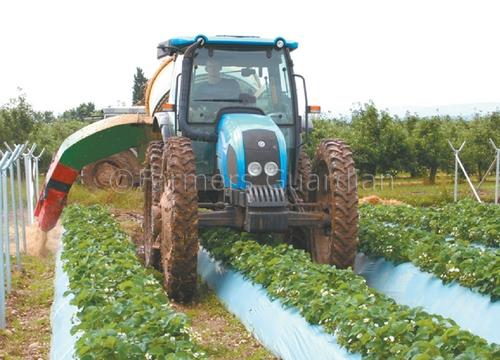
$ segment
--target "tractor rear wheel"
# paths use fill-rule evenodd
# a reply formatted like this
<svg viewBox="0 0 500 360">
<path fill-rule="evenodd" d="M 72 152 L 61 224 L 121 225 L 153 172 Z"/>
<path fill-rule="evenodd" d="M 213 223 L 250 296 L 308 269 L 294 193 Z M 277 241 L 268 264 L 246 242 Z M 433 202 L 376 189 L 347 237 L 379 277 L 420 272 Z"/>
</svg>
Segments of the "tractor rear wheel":
<svg viewBox="0 0 500 360">
<path fill-rule="evenodd" d="M 183 137 L 172 137 L 167 140 L 164 147 L 163 158 L 164 189 L 161 199 L 162 235 L 161 240 L 161 255 L 165 287 L 169 296 L 177 302 L 187 302 L 191 301 L 196 292 L 197 276 L 198 230 L 198 204 L 196 184 L 195 159 L 190 139 Z"/>
<path fill-rule="evenodd" d="M 308 155 L 302 150 L 300 153 L 298 164 L 298 177 L 299 177 L 298 181 L 297 192 L 303 202 L 308 202 L 309 185 L 312 169 L 311 161 Z"/>
<path fill-rule="evenodd" d="M 314 164 L 314 172 L 318 177 L 317 187 L 311 194 L 312 200 L 319 203 L 321 210 L 328 214 L 331 221 L 330 229 L 316 228 L 312 231 L 311 250 L 313 260 L 320 263 L 333 264 L 340 268 L 353 267 L 357 248 L 358 208 L 357 181 L 355 167 L 350 147 L 341 140 L 323 140 L 318 147 Z"/>
<path fill-rule="evenodd" d="M 142 174 L 144 198 L 143 242 L 144 250 L 144 261 L 146 266 L 153 266 L 160 269 L 160 257 L 159 250 L 161 226 L 161 214 L 160 201 L 163 190 L 162 157 L 163 155 L 163 141 L 151 141 L 148 146 L 145 159 L 145 166 Z"/>
<path fill-rule="evenodd" d="M 308 194 L 309 192 L 309 185 L 312 169 L 311 161 L 309 157 L 305 152 L 301 151 L 299 156 L 298 165 L 298 178 L 297 185 L 295 189 L 297 196 L 296 202 L 300 204 L 302 202 L 308 202 L 309 198 Z M 285 242 L 293 246 L 294 248 L 304 250 L 310 253 L 310 248 L 311 228 L 307 227 L 292 227 L 285 234 Z"/>
</svg>

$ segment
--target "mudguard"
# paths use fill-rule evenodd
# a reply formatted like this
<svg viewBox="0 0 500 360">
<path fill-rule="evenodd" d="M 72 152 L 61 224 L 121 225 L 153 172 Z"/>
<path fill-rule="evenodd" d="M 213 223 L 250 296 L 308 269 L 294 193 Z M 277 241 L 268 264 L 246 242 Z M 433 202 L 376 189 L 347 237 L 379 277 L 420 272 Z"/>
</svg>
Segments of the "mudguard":
<svg viewBox="0 0 500 360">
<path fill-rule="evenodd" d="M 109 118 L 91 124 L 74 133 L 65 140 L 55 155 L 47 173 L 45 183 L 40 194 L 35 211 L 39 226 L 44 231 L 49 231 L 55 226 L 65 205 L 68 193 L 73 183 L 79 175 L 81 169 L 86 165 L 136 146 L 141 151 L 153 137 L 152 128 L 152 117 L 135 114 L 133 115 L 123 115 Z"/>
</svg>

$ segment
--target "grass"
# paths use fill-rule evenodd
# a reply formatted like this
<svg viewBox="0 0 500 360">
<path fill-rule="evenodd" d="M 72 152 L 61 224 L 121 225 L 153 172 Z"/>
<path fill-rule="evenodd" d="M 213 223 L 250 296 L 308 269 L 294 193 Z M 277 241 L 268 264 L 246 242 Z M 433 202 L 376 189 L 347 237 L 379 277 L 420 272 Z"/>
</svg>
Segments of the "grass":
<svg viewBox="0 0 500 360">
<path fill-rule="evenodd" d="M 381 181 L 378 175 L 374 183 L 367 181 L 359 181 L 358 186 L 359 197 L 375 195 L 383 199 L 396 199 L 415 206 L 430 206 L 453 202 L 453 177 L 446 174 L 440 174 L 437 179 L 436 184 L 428 184 L 427 180 L 422 178 L 413 178 L 402 176 L 391 179 L 387 176 Z M 107 205 L 124 210 L 142 211 L 143 201 L 143 194 L 140 188 L 126 190 L 122 192 L 100 189 L 89 189 L 79 184 L 74 184 L 70 192 L 68 203 L 78 203 L 86 205 L 96 204 Z M 486 202 L 493 202 L 495 189 L 494 177 L 490 177 L 482 186 L 479 193 L 482 200 Z M 459 199 L 469 198 L 473 197 L 472 190 L 463 179 L 459 184 Z M 477 181 L 472 182 L 477 186 Z"/>
<path fill-rule="evenodd" d="M 375 184 L 368 182 L 360 182 L 358 186 L 359 198 L 371 195 L 375 195 L 383 199 L 393 199 L 402 201 L 415 206 L 429 206 L 447 203 L 453 201 L 453 191 L 454 187 L 452 177 L 442 175 L 438 178 L 435 184 L 428 184 L 425 179 L 418 179 L 401 177 L 393 180 L 387 177 L 381 182 L 380 177 L 377 177 Z M 480 195 L 481 199 L 486 202 L 493 202 L 495 187 L 494 178 L 481 185 Z M 466 182 L 461 182 L 458 187 L 459 195 L 459 199 L 469 198 L 473 197 L 472 191 Z M 476 187 L 476 182 L 473 182 Z"/>
<path fill-rule="evenodd" d="M 120 192 L 109 189 L 90 189 L 80 184 L 74 184 L 72 187 L 68 197 L 68 204 L 77 203 L 84 205 L 100 204 L 106 206 L 110 206 L 122 210 L 131 210 L 142 211 L 143 195 L 141 188 L 132 189 L 128 189 Z"/>
<path fill-rule="evenodd" d="M 54 257 L 51 256 L 45 259 L 31 256 L 23 256 L 22 261 L 24 267 L 21 272 L 14 272 L 12 280 L 13 289 L 7 298 L 7 330 L 0 330 L 0 359 L 31 359 L 48 358 L 51 331 L 50 324 L 50 308 L 53 298 Z"/>
</svg>

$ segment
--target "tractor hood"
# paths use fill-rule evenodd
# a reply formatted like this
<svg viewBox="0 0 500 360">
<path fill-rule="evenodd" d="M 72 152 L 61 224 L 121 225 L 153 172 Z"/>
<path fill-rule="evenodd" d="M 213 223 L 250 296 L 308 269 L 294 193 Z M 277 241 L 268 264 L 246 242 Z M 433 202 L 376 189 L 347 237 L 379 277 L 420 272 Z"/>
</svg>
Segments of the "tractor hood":
<svg viewBox="0 0 500 360">
<path fill-rule="evenodd" d="M 236 189 L 245 189 L 251 185 L 268 185 L 284 187 L 287 182 L 287 158 L 285 138 L 281 130 L 270 117 L 263 115 L 243 113 L 229 113 L 222 116 L 217 127 L 218 138 L 216 147 L 218 167 L 223 178 L 225 187 Z M 248 171 L 249 163 L 259 163 L 262 170 L 259 175 L 250 175 Z M 275 163 L 279 169 L 276 174 L 266 174 L 265 168 L 268 163 Z"/>
</svg>

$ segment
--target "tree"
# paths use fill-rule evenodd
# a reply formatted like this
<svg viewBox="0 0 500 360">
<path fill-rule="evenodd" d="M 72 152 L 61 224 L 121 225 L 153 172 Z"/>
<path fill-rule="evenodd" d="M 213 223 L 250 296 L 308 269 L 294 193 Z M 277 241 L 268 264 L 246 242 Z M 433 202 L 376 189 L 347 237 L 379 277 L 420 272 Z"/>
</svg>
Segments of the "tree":
<svg viewBox="0 0 500 360">
<path fill-rule="evenodd" d="M 100 116 L 100 113 L 97 111 L 93 102 L 88 102 L 86 103 L 81 103 L 78 107 L 74 108 L 64 111 L 62 115 L 58 117 L 61 120 L 77 120 L 82 121 L 91 118 Z"/>
<path fill-rule="evenodd" d="M 424 118 L 417 123 L 412 134 L 412 138 L 414 142 L 417 161 L 422 166 L 429 170 L 429 182 L 434 185 L 438 169 L 446 165 L 447 159 L 449 159 L 451 153 L 443 130 L 443 121 L 438 115 L 431 118 Z"/>
<path fill-rule="evenodd" d="M 379 148 L 378 171 L 384 173 L 388 173 L 395 176 L 400 170 L 412 170 L 415 162 L 415 158 L 413 149 L 410 144 L 408 132 L 402 122 L 397 118 L 392 118 L 386 113 L 382 113 L 382 117 L 387 117 L 383 128 L 380 133 Z"/>
<path fill-rule="evenodd" d="M 5 141 L 19 144 L 25 142 L 28 138 L 35 125 L 35 113 L 26 99 L 26 94 L 20 93 L 17 98 L 11 99 L 9 103 L 0 108 L 0 145 Z"/>
<path fill-rule="evenodd" d="M 500 112 L 493 113 L 484 115 L 476 114 L 472 121 L 468 125 L 468 130 L 463 134 L 463 138 L 466 142 L 463 151 L 459 154 L 468 171 L 477 175 L 478 182 L 480 181 L 491 163 L 495 156 L 495 152 L 488 139 L 493 139 L 497 146 L 500 140 Z"/>
<path fill-rule="evenodd" d="M 352 112 L 352 130 L 351 141 L 357 167 L 363 172 L 374 175 L 378 172 L 388 172 L 394 174 L 405 168 L 405 161 L 411 157 L 411 148 L 408 142 L 408 135 L 406 130 L 401 121 L 397 118 L 393 117 L 386 111 L 379 111 L 372 102 L 370 102 Z"/>
<path fill-rule="evenodd" d="M 145 99 L 145 92 L 147 84 L 148 79 L 145 76 L 143 70 L 139 67 L 136 68 L 136 73 L 134 76 L 134 80 L 132 100 L 132 104 L 135 105 L 144 105 Z"/>
<path fill-rule="evenodd" d="M 42 148 L 46 149 L 40 161 L 40 168 L 43 170 L 48 168 L 53 155 L 57 151 L 64 140 L 69 136 L 86 125 L 88 125 L 88 122 L 73 120 L 64 120 L 66 121 L 43 122 L 37 123 L 29 138 L 30 143 L 37 143 L 37 149 L 41 150 Z"/>
<path fill-rule="evenodd" d="M 308 154 L 313 154 L 320 140 L 326 138 L 339 138 L 345 141 L 351 146 L 356 166 L 362 173 L 375 175 L 377 171 L 385 173 L 395 174 L 399 171 L 406 170 L 409 165 L 414 163 L 415 156 L 409 141 L 408 131 L 403 122 L 385 111 L 380 111 L 370 102 L 352 111 L 351 119 L 319 119 L 314 121 L 314 129 L 311 134 L 308 149 Z"/>
</svg>

